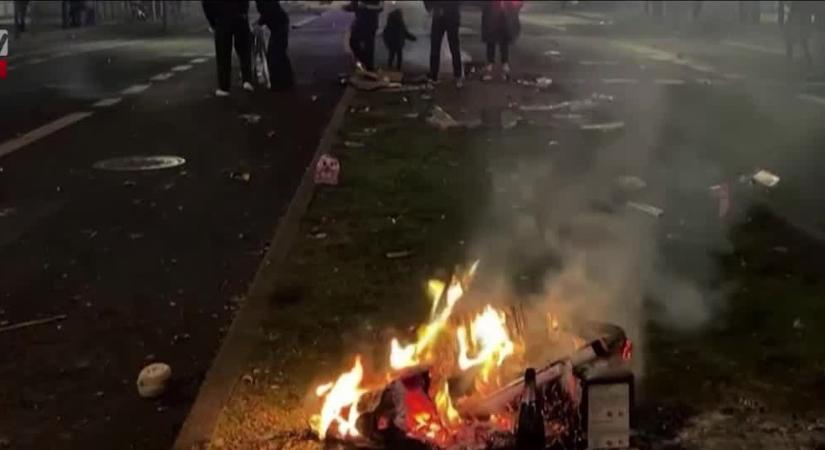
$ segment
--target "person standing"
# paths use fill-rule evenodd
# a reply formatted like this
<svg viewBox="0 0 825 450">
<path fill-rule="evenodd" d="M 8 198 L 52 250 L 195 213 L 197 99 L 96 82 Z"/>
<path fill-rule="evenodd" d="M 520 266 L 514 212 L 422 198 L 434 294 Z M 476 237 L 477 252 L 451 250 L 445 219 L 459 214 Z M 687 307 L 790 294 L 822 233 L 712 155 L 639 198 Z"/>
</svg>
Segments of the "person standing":
<svg viewBox="0 0 825 450">
<path fill-rule="evenodd" d="M 463 67 L 461 59 L 459 31 L 460 23 L 460 1 L 455 0 L 449 1 L 432 1 L 424 0 L 425 8 L 432 14 L 430 57 L 430 71 L 429 76 L 432 81 L 437 81 L 440 68 L 441 49 L 444 35 L 446 33 L 451 56 L 454 76 L 457 87 L 461 87 L 463 83 Z"/>
<path fill-rule="evenodd" d="M 388 14 L 387 20 L 382 35 L 388 54 L 388 68 L 394 68 L 399 71 L 402 71 L 403 55 L 403 50 L 407 40 L 416 41 L 417 39 L 408 29 L 404 20 L 402 9 L 396 9 Z"/>
<path fill-rule="evenodd" d="M 794 51 L 796 44 L 801 47 L 808 70 L 812 67 L 813 61 L 810 51 L 809 40 L 813 26 L 812 22 L 812 18 L 814 11 L 812 2 L 802 1 L 790 1 L 790 9 L 787 22 L 784 27 L 784 31 L 786 43 L 786 57 L 791 64 L 794 58 Z"/>
<path fill-rule="evenodd" d="M 288 52 L 289 18 L 278 0 L 256 0 L 256 4 L 260 17 L 257 24 L 268 26 L 270 33 L 267 51 L 267 64 L 270 71 L 271 90 L 284 90 L 292 88 L 294 84 L 294 76 Z"/>
<path fill-rule="evenodd" d="M 237 1 L 229 0 L 202 0 L 203 9 L 210 26 L 214 33 L 217 69 L 218 85 L 215 95 L 219 97 L 228 96 L 231 82 L 231 60 L 233 43 L 241 65 L 243 89 L 253 92 L 251 62 L 251 34 L 248 20 L 249 4 L 248 0 Z"/>
<path fill-rule="evenodd" d="M 355 19 L 352 25 L 349 44 L 359 66 L 369 71 L 375 71 L 374 60 L 375 38 L 379 23 L 379 17 L 380 13 L 383 9 L 383 0 L 351 0 L 347 9 L 355 13 Z"/>
<path fill-rule="evenodd" d="M 520 32 L 519 13 L 523 3 L 519 0 L 493 0 L 484 3 L 482 14 L 482 39 L 486 46 L 487 65 L 482 79 L 486 81 L 492 80 L 492 73 L 495 61 L 496 46 L 499 48 L 502 79 L 508 79 L 510 75 L 509 54 L 509 48 Z"/>
<path fill-rule="evenodd" d="M 28 0 L 15 0 L 13 4 L 14 8 L 14 15 L 15 33 L 19 35 L 21 33 L 26 31 L 26 15 L 29 2 Z"/>
</svg>

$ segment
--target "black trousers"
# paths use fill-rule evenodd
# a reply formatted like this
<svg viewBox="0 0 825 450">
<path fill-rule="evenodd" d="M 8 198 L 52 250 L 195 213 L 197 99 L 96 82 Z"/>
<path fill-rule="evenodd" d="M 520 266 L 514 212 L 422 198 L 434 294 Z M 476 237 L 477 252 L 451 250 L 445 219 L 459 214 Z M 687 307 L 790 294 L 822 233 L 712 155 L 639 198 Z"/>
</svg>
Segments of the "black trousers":
<svg viewBox="0 0 825 450">
<path fill-rule="evenodd" d="M 28 2 L 16 1 L 14 3 L 14 17 L 15 29 L 16 33 L 24 32 L 26 28 L 26 17 Z"/>
<path fill-rule="evenodd" d="M 289 24 L 283 25 L 270 29 L 270 34 L 267 53 L 267 62 L 270 74 L 270 78 L 272 89 L 285 89 L 294 86 L 294 77 L 290 59 L 288 55 L 288 44 Z"/>
<path fill-rule="evenodd" d="M 367 70 L 372 71 L 375 69 L 374 62 L 375 38 L 376 32 L 376 28 L 361 25 L 356 22 L 351 30 L 350 41 L 350 47 L 355 57 Z"/>
<path fill-rule="evenodd" d="M 242 78 L 244 82 L 252 82 L 251 61 L 251 34 L 247 20 L 238 20 L 228 23 L 218 24 L 214 31 L 217 67 L 218 85 L 221 90 L 229 91 L 231 81 L 231 60 L 233 43 L 241 65 Z"/>
<path fill-rule="evenodd" d="M 394 68 L 397 70 L 401 70 L 403 61 L 403 47 L 396 47 L 398 48 L 388 49 L 388 62 L 387 64 L 389 68 Z"/>
<path fill-rule="evenodd" d="M 461 78 L 463 72 L 461 59 L 459 33 L 459 23 L 454 20 L 446 20 L 441 17 L 433 17 L 431 28 L 430 70 L 430 78 L 434 80 L 438 78 L 438 74 L 440 69 L 440 56 L 442 43 L 444 34 L 446 33 L 452 61 L 453 71 L 454 78 Z"/>
<path fill-rule="evenodd" d="M 488 42 L 486 45 L 486 49 L 487 63 L 492 65 L 495 61 L 495 55 L 496 45 L 499 46 L 501 62 L 504 64 L 509 63 L 509 42 L 501 42 L 497 43 L 493 42 Z"/>
</svg>

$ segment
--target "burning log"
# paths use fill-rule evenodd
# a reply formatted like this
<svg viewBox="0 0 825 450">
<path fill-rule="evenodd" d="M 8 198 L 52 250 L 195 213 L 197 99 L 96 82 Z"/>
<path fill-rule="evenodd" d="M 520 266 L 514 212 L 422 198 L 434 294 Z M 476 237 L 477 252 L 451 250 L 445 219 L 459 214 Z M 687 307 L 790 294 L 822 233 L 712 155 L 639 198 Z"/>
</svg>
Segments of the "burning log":
<svg viewBox="0 0 825 450">
<path fill-rule="evenodd" d="M 558 380 L 564 375 L 566 365 L 572 366 L 573 371 L 582 368 L 600 358 L 606 358 L 614 355 L 622 350 L 626 337 L 620 327 L 604 324 L 594 324 L 605 333 L 601 337 L 591 341 L 566 358 L 555 361 L 541 369 L 536 371 L 536 386 L 541 387 Z M 517 401 L 524 388 L 524 378 L 514 380 L 500 389 L 482 398 L 470 398 L 458 404 L 457 408 L 462 417 L 484 418 L 505 410 Z"/>
</svg>

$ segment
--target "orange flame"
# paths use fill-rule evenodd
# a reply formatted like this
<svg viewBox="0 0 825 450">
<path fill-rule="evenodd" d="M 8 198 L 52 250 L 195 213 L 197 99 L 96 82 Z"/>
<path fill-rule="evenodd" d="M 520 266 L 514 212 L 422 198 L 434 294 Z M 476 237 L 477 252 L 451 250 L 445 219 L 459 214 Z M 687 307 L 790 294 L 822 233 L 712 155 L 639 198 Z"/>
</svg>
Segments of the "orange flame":
<svg viewBox="0 0 825 450">
<path fill-rule="evenodd" d="M 453 406 L 450 395 L 448 384 L 445 382 L 436 394 L 434 401 L 438 411 L 441 415 L 441 421 L 449 427 L 458 425 L 461 423 L 461 419 L 457 410 Z"/>
<path fill-rule="evenodd" d="M 311 419 L 312 427 L 320 439 L 325 439 L 332 426 L 336 426 L 335 432 L 342 437 L 356 437 L 360 435 L 356 428 L 356 422 L 360 414 L 357 409 L 359 400 L 367 391 L 360 386 L 363 379 L 363 368 L 360 355 L 358 355 L 351 370 L 340 375 L 336 381 L 320 385 L 316 389 L 316 395 L 324 399 L 323 405 L 319 415 L 314 415 Z M 344 410 L 348 411 L 344 418 Z"/>
<path fill-rule="evenodd" d="M 474 318 L 470 325 L 469 336 L 469 343 L 467 329 L 463 326 L 459 327 L 457 333 L 459 350 L 458 363 L 460 369 L 465 370 L 480 365 L 482 380 L 487 381 L 492 370 L 497 367 L 501 366 L 505 359 L 514 353 L 515 346 L 509 335 L 506 324 L 506 315 L 488 304 L 483 311 Z M 474 349 L 476 354 L 473 358 L 469 354 Z"/>
</svg>

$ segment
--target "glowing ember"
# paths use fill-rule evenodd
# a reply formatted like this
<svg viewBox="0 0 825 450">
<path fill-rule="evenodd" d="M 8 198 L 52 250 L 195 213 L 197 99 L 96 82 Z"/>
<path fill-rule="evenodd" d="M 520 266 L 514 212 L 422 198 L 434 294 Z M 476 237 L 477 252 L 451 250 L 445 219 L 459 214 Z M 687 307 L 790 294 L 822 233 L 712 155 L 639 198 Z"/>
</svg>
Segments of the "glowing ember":
<svg viewBox="0 0 825 450">
<path fill-rule="evenodd" d="M 358 402 L 362 395 L 367 392 L 360 386 L 363 379 L 363 368 L 360 356 L 356 356 L 353 368 L 339 376 L 335 382 L 324 384 L 316 388 L 316 395 L 324 399 L 323 406 L 319 415 L 312 416 L 311 421 L 314 430 L 321 439 L 325 439 L 331 428 L 335 426 L 335 432 L 342 437 L 358 437 L 359 433 L 355 427 L 359 414 L 357 408 Z M 346 410 L 346 417 L 343 416 Z"/>
</svg>

